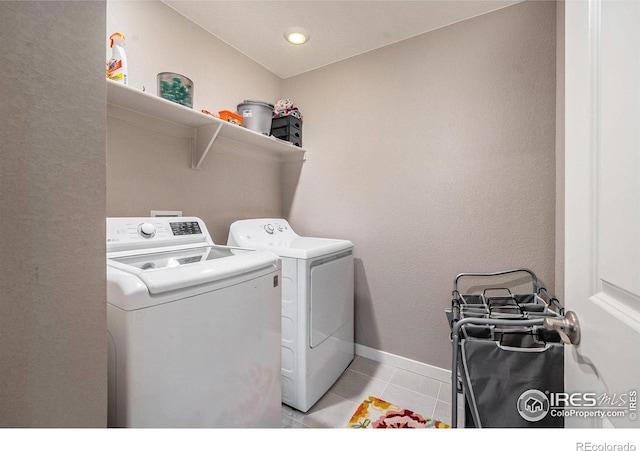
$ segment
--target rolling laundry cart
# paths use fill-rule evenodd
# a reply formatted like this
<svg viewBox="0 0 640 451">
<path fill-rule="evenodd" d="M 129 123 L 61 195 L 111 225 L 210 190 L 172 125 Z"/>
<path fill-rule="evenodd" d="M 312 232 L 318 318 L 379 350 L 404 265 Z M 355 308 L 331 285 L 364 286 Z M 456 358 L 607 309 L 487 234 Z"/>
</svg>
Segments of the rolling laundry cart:
<svg viewBox="0 0 640 451">
<path fill-rule="evenodd" d="M 547 394 L 564 392 L 564 343 L 577 343 L 579 336 L 574 337 L 575 329 L 565 320 L 565 310 L 556 298 L 540 285 L 535 274 L 525 267 L 492 273 L 461 273 L 454 280 L 451 308 L 445 310 L 451 329 L 452 351 L 452 427 L 458 427 L 458 395 L 462 392 L 465 403 L 465 427 L 546 427 L 564 427 L 564 419 L 555 409 L 551 412 Z M 528 286 L 532 289 L 524 294 L 512 294 L 513 286 Z M 475 282 L 464 295 L 460 291 L 461 281 Z"/>
</svg>

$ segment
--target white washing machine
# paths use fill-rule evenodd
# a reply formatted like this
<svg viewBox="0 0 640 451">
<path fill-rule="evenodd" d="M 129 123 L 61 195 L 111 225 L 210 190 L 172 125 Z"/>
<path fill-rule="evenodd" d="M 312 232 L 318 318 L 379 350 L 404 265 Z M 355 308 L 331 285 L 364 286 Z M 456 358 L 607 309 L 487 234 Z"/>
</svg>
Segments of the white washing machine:
<svg viewBox="0 0 640 451">
<path fill-rule="evenodd" d="M 305 413 L 327 392 L 354 358 L 354 309 L 353 244 L 349 241 L 298 236 L 285 219 L 249 219 L 235 222 L 231 225 L 227 245 L 272 251 L 282 258 L 282 365 L 281 374 L 282 402 Z"/>
<path fill-rule="evenodd" d="M 192 217 L 159 218 L 107 218 L 107 320 L 109 340 L 108 355 L 108 425 L 112 427 L 161 428 L 204 427 L 281 427 L 280 351 L 281 331 L 280 309 L 281 299 L 281 267 L 279 258 L 274 253 L 214 245 L 202 219 Z"/>
</svg>

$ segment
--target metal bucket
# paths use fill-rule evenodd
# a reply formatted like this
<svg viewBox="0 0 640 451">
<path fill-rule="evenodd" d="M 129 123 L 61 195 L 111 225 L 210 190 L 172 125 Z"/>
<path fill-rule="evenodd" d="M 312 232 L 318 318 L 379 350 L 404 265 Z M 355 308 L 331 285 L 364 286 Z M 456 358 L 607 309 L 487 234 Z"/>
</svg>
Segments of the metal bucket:
<svg viewBox="0 0 640 451">
<path fill-rule="evenodd" d="M 271 125 L 274 108 L 274 105 L 262 101 L 246 100 L 237 106 L 237 113 L 242 116 L 242 126 L 254 131 L 267 135 L 269 135 L 271 130 Z"/>
</svg>

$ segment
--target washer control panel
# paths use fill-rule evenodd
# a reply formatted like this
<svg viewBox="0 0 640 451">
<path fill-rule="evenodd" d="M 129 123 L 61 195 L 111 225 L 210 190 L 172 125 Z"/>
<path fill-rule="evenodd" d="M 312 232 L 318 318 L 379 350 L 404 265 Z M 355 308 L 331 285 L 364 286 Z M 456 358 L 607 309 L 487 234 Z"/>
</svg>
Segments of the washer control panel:
<svg viewBox="0 0 640 451">
<path fill-rule="evenodd" d="M 174 236 L 185 235 L 194 235 L 203 233 L 198 222 L 196 221 L 181 221 L 179 222 L 170 222 L 171 229 Z"/>
<path fill-rule="evenodd" d="M 203 222 L 200 218 L 150 217 L 126 218 L 107 218 L 107 252 L 111 252 L 131 249 L 159 247 L 201 242 L 205 245 L 214 245 Z"/>
<path fill-rule="evenodd" d="M 142 237 L 147 238 L 151 238 L 155 236 L 156 230 L 155 226 L 151 223 L 147 222 L 143 223 L 141 223 L 138 227 L 138 232 Z"/>
</svg>

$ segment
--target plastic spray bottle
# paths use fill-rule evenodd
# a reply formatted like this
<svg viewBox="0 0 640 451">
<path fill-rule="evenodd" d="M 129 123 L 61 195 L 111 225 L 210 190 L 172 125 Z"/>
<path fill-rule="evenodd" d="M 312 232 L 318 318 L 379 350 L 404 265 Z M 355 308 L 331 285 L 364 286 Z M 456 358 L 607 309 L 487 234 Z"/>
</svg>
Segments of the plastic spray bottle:
<svg viewBox="0 0 640 451">
<path fill-rule="evenodd" d="M 128 72 L 126 55 L 124 49 L 125 36 L 120 33 L 113 33 L 110 37 L 110 46 L 112 50 L 112 55 L 106 66 L 106 75 L 109 79 L 128 85 Z"/>
</svg>

